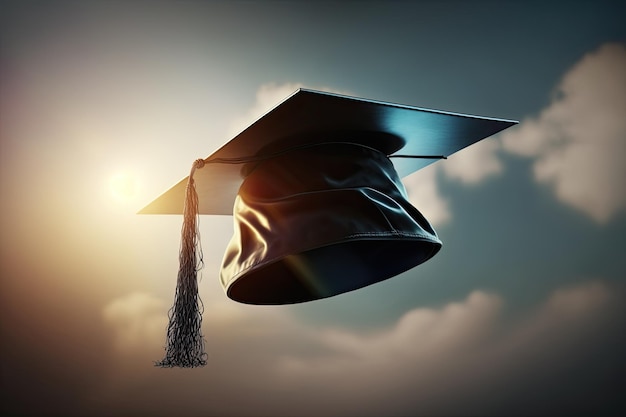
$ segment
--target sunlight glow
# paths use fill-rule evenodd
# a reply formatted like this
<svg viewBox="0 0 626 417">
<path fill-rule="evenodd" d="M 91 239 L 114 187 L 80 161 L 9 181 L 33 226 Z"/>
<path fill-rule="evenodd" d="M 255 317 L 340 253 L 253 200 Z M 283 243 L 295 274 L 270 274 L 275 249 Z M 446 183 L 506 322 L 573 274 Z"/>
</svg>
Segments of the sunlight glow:
<svg viewBox="0 0 626 417">
<path fill-rule="evenodd" d="M 109 182 L 109 187 L 111 195 L 113 199 L 119 202 L 127 202 L 132 199 L 135 195 L 137 187 L 137 182 L 134 176 L 128 173 L 122 172 L 114 174 L 110 179 Z"/>
</svg>

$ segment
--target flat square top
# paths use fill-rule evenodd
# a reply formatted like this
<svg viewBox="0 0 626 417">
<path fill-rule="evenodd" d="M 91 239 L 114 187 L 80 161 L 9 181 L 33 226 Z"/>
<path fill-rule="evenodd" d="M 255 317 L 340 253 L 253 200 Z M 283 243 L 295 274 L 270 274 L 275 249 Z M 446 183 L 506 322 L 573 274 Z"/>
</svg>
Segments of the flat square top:
<svg viewBox="0 0 626 417">
<path fill-rule="evenodd" d="M 244 177 L 242 170 L 243 165 L 256 157 L 260 157 L 319 142 L 351 142 L 364 144 L 379 149 L 391 157 L 396 170 L 402 178 L 438 160 L 438 157 L 447 157 L 458 151 L 517 123 L 511 120 L 474 116 L 364 99 L 305 89 L 299 89 L 208 157 L 204 167 L 195 171 L 194 178 L 199 199 L 199 214 L 231 215 L 236 195 Z M 138 214 L 182 214 L 187 176 L 141 210 Z M 426 156 L 434 158 L 414 158 Z"/>
</svg>

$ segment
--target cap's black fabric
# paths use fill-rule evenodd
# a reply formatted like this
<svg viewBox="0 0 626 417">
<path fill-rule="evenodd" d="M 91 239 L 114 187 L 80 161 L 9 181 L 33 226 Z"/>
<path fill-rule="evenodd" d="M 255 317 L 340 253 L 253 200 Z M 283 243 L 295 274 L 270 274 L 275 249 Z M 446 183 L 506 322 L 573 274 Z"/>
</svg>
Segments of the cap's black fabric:
<svg viewBox="0 0 626 417">
<path fill-rule="evenodd" d="M 376 149 L 353 143 L 335 142 L 306 146 L 245 166 L 246 175 L 234 203 L 234 235 L 225 253 L 221 273 L 221 281 L 229 297 L 237 301 L 253 304 L 288 304 L 328 297 L 363 287 L 399 274 L 431 258 L 441 247 L 441 243 L 432 227 L 419 211 L 408 202 L 405 189 L 388 157 Z"/>
</svg>

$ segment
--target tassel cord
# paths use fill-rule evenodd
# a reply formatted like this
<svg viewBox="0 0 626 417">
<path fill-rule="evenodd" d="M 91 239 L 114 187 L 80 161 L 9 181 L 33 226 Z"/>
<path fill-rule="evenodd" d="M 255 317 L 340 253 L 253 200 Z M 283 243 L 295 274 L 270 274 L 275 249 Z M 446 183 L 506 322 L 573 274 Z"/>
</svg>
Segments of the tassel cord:
<svg viewBox="0 0 626 417">
<path fill-rule="evenodd" d="M 169 319 L 166 352 L 164 359 L 154 365 L 161 367 L 197 367 L 206 365 L 205 341 L 201 329 L 204 306 L 199 296 L 197 274 L 204 265 L 199 231 L 198 198 L 193 177 L 195 170 L 204 166 L 204 160 L 200 159 L 195 161 L 192 167 L 186 189 L 183 224 L 181 232 L 181 243 L 179 255 L 179 267 L 174 304 L 168 313 Z"/>
</svg>

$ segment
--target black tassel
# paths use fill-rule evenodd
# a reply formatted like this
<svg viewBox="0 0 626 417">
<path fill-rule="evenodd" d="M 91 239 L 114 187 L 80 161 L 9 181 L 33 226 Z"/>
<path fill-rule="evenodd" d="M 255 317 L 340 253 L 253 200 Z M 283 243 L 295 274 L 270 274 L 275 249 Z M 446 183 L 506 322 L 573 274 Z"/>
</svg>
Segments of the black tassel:
<svg viewBox="0 0 626 417">
<path fill-rule="evenodd" d="M 195 169 L 204 167 L 204 160 L 198 159 L 194 163 L 190 173 L 186 189 L 183 224 L 181 234 L 181 242 L 179 258 L 180 265 L 179 267 L 174 305 L 169 312 L 169 324 L 167 330 L 167 343 L 165 356 L 163 360 L 154 364 L 160 367 L 197 367 L 206 365 L 207 355 L 204 348 L 204 340 L 201 329 L 203 305 L 198 293 L 198 286 L 197 273 L 203 266 L 202 253 L 198 225 L 198 197 L 195 187 L 193 176 Z"/>
</svg>

